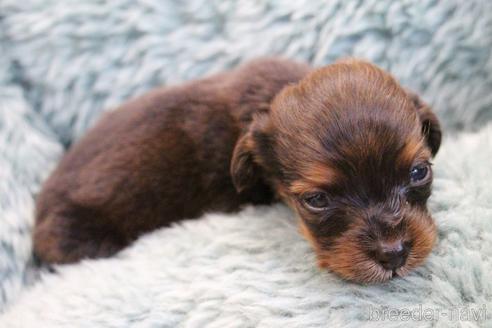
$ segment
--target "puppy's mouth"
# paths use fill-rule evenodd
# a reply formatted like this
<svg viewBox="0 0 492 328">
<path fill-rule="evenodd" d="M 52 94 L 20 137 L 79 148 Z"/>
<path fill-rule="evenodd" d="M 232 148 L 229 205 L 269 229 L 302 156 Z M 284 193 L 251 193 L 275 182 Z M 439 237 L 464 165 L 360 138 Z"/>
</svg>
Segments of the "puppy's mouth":
<svg viewBox="0 0 492 328">
<path fill-rule="evenodd" d="M 399 268 L 393 269 L 392 270 L 386 269 L 381 266 L 380 267 L 380 268 L 382 272 L 379 272 L 375 274 L 376 278 L 373 282 L 384 282 L 394 278 L 403 277 L 407 275 L 410 271 L 406 266 L 403 266 Z"/>
</svg>

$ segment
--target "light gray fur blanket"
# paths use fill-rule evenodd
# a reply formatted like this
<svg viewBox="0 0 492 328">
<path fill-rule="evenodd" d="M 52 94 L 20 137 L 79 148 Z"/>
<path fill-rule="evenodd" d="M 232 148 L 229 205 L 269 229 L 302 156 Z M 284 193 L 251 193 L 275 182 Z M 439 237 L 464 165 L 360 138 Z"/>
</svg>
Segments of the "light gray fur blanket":
<svg viewBox="0 0 492 328">
<path fill-rule="evenodd" d="M 78 1 L 56 0 L 0 0 L 0 327 L 280 327 L 441 326 L 492 326 L 492 122 L 492 69 L 492 2 L 484 0 L 411 1 L 235 0 L 94 0 Z M 439 242 L 425 265 L 402 278 L 380 285 L 363 286 L 349 283 L 316 268 L 312 250 L 298 233 L 292 212 L 282 206 L 249 208 L 235 215 L 213 214 L 151 233 L 112 259 L 95 260 L 56 269 L 57 273 L 41 272 L 32 265 L 30 233 L 33 222 L 33 202 L 40 185 L 66 149 L 104 111 L 155 86 L 175 83 L 220 71 L 260 55 L 280 55 L 301 60 L 320 66 L 347 55 L 365 58 L 391 71 L 404 85 L 417 91 L 437 111 L 446 132 L 445 142 L 435 161 L 435 183 L 430 205 L 439 229 Z"/>
</svg>

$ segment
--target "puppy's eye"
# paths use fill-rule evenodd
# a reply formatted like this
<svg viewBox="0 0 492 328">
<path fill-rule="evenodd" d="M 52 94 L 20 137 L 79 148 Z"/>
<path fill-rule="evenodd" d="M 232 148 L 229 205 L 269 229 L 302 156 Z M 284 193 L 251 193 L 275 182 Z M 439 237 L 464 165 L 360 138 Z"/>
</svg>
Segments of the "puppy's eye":
<svg viewBox="0 0 492 328">
<path fill-rule="evenodd" d="M 413 183 L 419 182 L 423 180 L 428 176 L 429 172 L 429 164 L 422 164 L 413 167 L 410 172 L 410 176 L 411 182 L 415 182 Z"/>
<path fill-rule="evenodd" d="M 318 192 L 309 195 L 303 198 L 303 200 L 307 207 L 313 210 L 321 210 L 329 206 L 329 200 L 327 194 L 323 192 Z"/>
</svg>

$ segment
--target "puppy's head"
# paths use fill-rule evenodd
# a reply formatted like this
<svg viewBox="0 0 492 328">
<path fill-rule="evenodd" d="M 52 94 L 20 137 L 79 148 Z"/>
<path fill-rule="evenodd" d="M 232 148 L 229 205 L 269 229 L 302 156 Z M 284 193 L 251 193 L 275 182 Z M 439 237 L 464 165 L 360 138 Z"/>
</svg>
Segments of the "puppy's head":
<svg viewBox="0 0 492 328">
<path fill-rule="evenodd" d="M 269 183 L 280 197 L 299 214 L 302 234 L 312 243 L 317 255 L 319 265 L 335 272 L 347 279 L 362 282 L 383 282 L 396 275 L 402 276 L 422 262 L 430 252 L 436 237 L 435 225 L 426 207 L 426 202 L 431 193 L 432 171 L 430 160 L 439 149 L 441 138 L 440 126 L 435 115 L 418 97 L 405 91 L 389 74 L 369 63 L 353 60 L 336 63 L 314 71 L 297 84 L 285 88 L 273 101 L 270 112 L 258 115 L 236 145 L 231 166 L 232 177 L 238 190 L 245 190 L 261 177 Z"/>
</svg>

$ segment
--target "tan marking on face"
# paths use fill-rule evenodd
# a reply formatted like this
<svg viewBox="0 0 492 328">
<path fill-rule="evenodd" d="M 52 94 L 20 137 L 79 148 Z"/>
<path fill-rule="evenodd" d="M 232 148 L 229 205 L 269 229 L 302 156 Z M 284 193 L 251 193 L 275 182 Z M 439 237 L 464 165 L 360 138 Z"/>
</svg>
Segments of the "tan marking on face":
<svg viewBox="0 0 492 328">
<path fill-rule="evenodd" d="M 429 215 L 423 215 L 414 210 L 414 214 L 409 214 L 413 218 L 408 221 L 408 231 L 410 236 L 414 236 L 412 248 L 407 259 L 406 265 L 401 268 L 402 272 L 402 275 L 407 273 L 413 268 L 418 266 L 423 263 L 431 251 L 437 239 L 437 229 L 434 222 Z"/>
<path fill-rule="evenodd" d="M 301 179 L 295 181 L 290 185 L 289 190 L 291 193 L 300 195 L 301 194 L 314 191 L 332 182 L 335 178 L 335 171 L 325 164 L 321 163 L 314 163 L 304 170 L 300 171 Z"/>
<path fill-rule="evenodd" d="M 316 240 L 306 226 L 304 222 L 303 222 L 301 218 L 299 221 L 299 230 L 300 232 L 304 237 L 311 245 L 313 248 L 317 250 L 318 248 Z"/>
<path fill-rule="evenodd" d="M 417 139 L 413 139 L 407 142 L 403 149 L 401 151 L 398 157 L 398 163 L 405 165 L 410 166 L 414 163 L 428 161 L 431 157 L 431 153 L 428 147 L 426 147 L 424 140 L 421 138 Z"/>
</svg>

